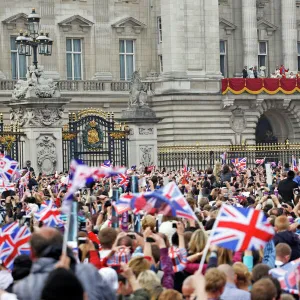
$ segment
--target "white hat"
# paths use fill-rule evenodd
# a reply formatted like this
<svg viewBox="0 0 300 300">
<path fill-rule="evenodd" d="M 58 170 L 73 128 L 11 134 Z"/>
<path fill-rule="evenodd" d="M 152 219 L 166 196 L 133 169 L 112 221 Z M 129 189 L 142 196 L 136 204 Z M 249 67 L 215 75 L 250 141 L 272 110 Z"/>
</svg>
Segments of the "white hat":
<svg viewBox="0 0 300 300">
<path fill-rule="evenodd" d="M 104 267 L 106 268 L 102 268 L 98 271 L 100 275 L 101 275 L 103 279 L 107 284 L 107 285 L 111 286 L 114 292 L 116 292 L 118 288 L 118 277 L 117 272 L 113 269 L 109 267 Z"/>
</svg>

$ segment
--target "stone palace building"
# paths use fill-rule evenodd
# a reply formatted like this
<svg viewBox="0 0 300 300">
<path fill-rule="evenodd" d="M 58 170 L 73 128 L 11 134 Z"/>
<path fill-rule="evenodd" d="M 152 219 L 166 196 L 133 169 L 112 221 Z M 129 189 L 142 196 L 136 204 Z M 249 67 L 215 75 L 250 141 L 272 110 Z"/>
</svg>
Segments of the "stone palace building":
<svg viewBox="0 0 300 300">
<path fill-rule="evenodd" d="M 31 62 L 31 57 L 18 56 L 15 40 L 20 30 L 26 31 L 26 17 L 34 6 L 41 17 L 42 31 L 49 33 L 54 42 L 52 56 L 37 58 L 44 67 L 47 75 L 58 81 L 62 96 L 73 98 L 66 108 L 70 112 L 92 107 L 115 113 L 116 118 L 120 117 L 121 111 L 126 108 L 129 96 L 129 84 L 133 71 L 138 70 L 144 80 L 152 82 L 148 102 L 161 120 L 158 126 L 158 145 L 191 145 L 195 144 L 210 145 L 221 144 L 226 145 L 243 143 L 252 144 L 270 139 L 282 142 L 288 139 L 294 142 L 300 142 L 300 96 L 298 91 L 291 93 L 278 92 L 273 94 L 262 92 L 252 94 L 247 92 L 236 94 L 230 92 L 222 93 L 222 78 L 240 77 L 244 66 L 265 66 L 267 76 L 274 72 L 277 65 L 284 64 L 289 70 L 298 73 L 300 61 L 300 0 L 22 0 L 2 0 L 0 10 L 0 108 L 5 120 L 9 120 L 9 109 L 2 103 L 9 100 L 16 80 L 26 78 L 27 67 Z"/>
</svg>

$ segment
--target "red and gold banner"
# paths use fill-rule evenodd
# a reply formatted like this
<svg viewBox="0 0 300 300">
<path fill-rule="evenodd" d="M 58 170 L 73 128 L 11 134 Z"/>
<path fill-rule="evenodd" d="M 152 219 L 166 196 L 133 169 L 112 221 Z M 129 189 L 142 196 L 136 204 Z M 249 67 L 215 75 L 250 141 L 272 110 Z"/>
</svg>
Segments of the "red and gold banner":
<svg viewBox="0 0 300 300">
<path fill-rule="evenodd" d="M 300 92 L 300 78 L 295 79 L 291 79 L 281 78 L 282 79 L 272 78 L 227 78 L 222 80 L 222 94 L 227 94 L 225 93 L 230 92 L 237 95 L 246 92 L 250 94 L 259 94 L 263 92 L 273 95 L 279 92 L 286 94 L 292 94 L 296 92 Z"/>
</svg>

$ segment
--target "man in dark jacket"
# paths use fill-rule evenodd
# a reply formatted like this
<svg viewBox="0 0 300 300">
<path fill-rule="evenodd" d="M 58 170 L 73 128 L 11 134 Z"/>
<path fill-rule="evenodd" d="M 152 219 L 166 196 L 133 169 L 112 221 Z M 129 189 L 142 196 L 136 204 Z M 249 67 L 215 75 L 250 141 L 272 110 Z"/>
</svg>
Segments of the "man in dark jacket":
<svg viewBox="0 0 300 300">
<path fill-rule="evenodd" d="M 248 77 L 247 66 L 245 66 L 243 70 L 243 78 L 247 78 Z"/>
<path fill-rule="evenodd" d="M 291 231 L 289 231 L 289 226 L 290 226 L 288 218 L 285 216 L 280 216 L 275 219 L 275 227 L 276 233 L 273 240 L 275 245 L 275 246 L 280 243 L 284 243 L 289 245 L 292 251 L 290 259 L 290 261 L 300 258 L 300 241 L 299 236 Z"/>
<path fill-rule="evenodd" d="M 298 188 L 298 184 L 295 182 L 293 180 L 295 176 L 295 174 L 293 171 L 289 171 L 287 175 L 287 178 L 279 182 L 278 189 L 278 191 L 282 198 L 284 203 L 291 203 L 292 200 L 294 200 L 294 195 L 293 190 L 296 188 Z"/>
</svg>

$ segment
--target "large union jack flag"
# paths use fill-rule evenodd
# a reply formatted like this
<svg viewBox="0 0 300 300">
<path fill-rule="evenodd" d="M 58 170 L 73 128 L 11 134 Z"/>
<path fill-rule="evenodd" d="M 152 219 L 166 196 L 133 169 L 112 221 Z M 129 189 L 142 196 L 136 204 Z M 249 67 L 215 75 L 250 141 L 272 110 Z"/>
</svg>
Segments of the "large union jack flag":
<svg viewBox="0 0 300 300">
<path fill-rule="evenodd" d="M 50 227 L 61 227 L 65 224 L 61 218 L 61 214 L 60 212 L 55 205 L 54 206 L 53 200 L 48 200 L 41 204 L 39 211 L 34 214 L 34 216 L 38 221 L 42 221 L 45 226 Z"/>
<path fill-rule="evenodd" d="M 238 158 L 234 159 L 231 159 L 231 163 L 238 169 L 241 170 L 245 170 L 247 165 L 247 158 Z"/>
<path fill-rule="evenodd" d="M 3 227 L 1 231 L 1 240 L 0 258 L 3 262 L 4 266 L 12 270 L 14 259 L 19 255 L 23 254 L 30 255 L 30 249 L 29 242 L 31 234 L 29 228 L 26 226 L 18 227 L 17 222 L 10 224 Z"/>
<path fill-rule="evenodd" d="M 8 156 L 3 156 L 5 157 L 0 158 L 0 177 L 1 177 L 3 181 L 11 181 L 12 178 L 17 169 L 18 165 L 18 163 L 19 162 L 15 161 Z"/>
<path fill-rule="evenodd" d="M 273 238 L 274 234 L 274 230 L 265 217 L 263 211 L 252 209 L 254 208 L 239 208 L 227 205 L 222 205 L 212 231 L 210 238 L 210 243 L 215 245 L 235 251 L 253 250 L 262 248 L 267 242 Z"/>
</svg>

